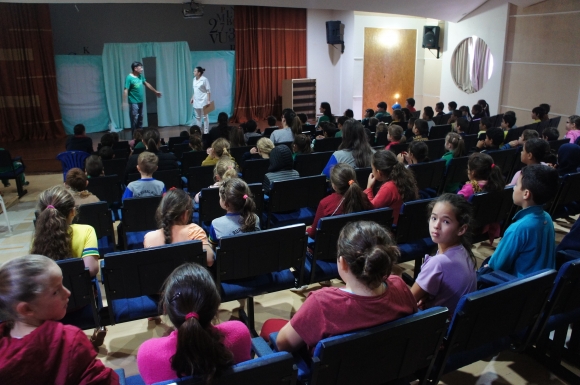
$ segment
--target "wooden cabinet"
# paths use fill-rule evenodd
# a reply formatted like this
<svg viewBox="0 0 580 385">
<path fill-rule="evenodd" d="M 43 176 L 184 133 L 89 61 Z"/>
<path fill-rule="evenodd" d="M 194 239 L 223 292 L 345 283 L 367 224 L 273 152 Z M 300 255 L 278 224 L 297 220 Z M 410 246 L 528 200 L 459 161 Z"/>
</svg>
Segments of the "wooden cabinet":
<svg viewBox="0 0 580 385">
<path fill-rule="evenodd" d="M 315 120 L 317 111 L 316 98 L 316 79 L 288 79 L 283 80 L 282 89 L 282 108 L 290 108 L 294 110 L 296 114 L 305 113 L 309 120 Z"/>
</svg>

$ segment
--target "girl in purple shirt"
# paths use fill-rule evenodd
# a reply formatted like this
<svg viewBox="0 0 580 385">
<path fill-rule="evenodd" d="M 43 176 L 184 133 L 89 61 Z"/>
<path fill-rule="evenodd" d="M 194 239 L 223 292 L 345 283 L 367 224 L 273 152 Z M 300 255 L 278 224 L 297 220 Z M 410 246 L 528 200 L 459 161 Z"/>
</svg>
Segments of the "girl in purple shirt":
<svg viewBox="0 0 580 385">
<path fill-rule="evenodd" d="M 454 311 L 460 298 L 465 294 L 475 291 L 477 285 L 476 270 L 476 260 L 471 250 L 471 243 L 469 239 L 469 225 L 472 214 L 470 204 L 461 196 L 454 194 L 446 193 L 434 200 L 429 206 L 430 215 L 429 220 L 429 229 L 432 240 L 438 245 L 438 250 L 435 256 L 426 256 L 419 275 L 411 290 L 420 308 L 425 309 L 436 306 L 447 306 L 451 315 Z"/>
</svg>

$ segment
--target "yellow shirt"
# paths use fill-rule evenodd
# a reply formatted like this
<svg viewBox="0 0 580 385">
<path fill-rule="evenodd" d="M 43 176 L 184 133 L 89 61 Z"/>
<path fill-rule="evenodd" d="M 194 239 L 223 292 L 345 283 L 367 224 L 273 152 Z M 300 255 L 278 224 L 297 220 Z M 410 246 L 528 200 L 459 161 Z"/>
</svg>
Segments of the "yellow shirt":
<svg viewBox="0 0 580 385">
<path fill-rule="evenodd" d="M 87 256 L 93 256 L 97 258 L 99 257 L 98 244 L 95 230 L 90 225 L 72 224 L 70 228 L 72 232 L 72 239 L 71 252 L 73 257 L 79 258 L 83 258 Z"/>
</svg>

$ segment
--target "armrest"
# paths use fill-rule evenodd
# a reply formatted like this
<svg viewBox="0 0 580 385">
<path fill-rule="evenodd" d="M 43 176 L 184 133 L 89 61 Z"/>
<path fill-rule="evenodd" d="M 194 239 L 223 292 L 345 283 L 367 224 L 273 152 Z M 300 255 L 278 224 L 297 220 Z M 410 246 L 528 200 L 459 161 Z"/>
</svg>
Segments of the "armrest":
<svg viewBox="0 0 580 385">
<path fill-rule="evenodd" d="M 118 368 L 120 369 L 115 369 L 114 371 L 119 377 L 119 384 L 121 385 L 125 385 L 126 383 L 125 377 L 125 373 L 123 368 Z"/>
<path fill-rule="evenodd" d="M 279 350 L 278 351 L 276 340 L 277 340 L 277 336 L 279 332 L 275 332 L 270 334 L 270 341 L 271 347 L 274 352 L 278 352 Z"/>
<path fill-rule="evenodd" d="M 266 341 L 261 337 L 254 337 L 256 338 L 252 338 L 252 349 L 256 355 L 256 356 L 261 357 L 273 353 L 272 349 L 270 347 Z"/>
<path fill-rule="evenodd" d="M 478 279 L 478 284 L 482 284 L 487 287 L 495 286 L 518 278 L 502 271 L 497 270 L 487 274 L 482 275 Z"/>
</svg>

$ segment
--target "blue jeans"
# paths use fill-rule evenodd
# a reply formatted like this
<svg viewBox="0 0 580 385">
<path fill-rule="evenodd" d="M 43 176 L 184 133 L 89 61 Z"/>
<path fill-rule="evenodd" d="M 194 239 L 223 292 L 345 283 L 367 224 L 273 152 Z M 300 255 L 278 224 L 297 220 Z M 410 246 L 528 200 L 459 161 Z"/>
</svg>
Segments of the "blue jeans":
<svg viewBox="0 0 580 385">
<path fill-rule="evenodd" d="M 133 136 L 135 128 L 136 129 L 140 129 L 142 128 L 143 116 L 143 103 L 130 103 L 130 109 L 131 133 L 131 139 Z"/>
</svg>

